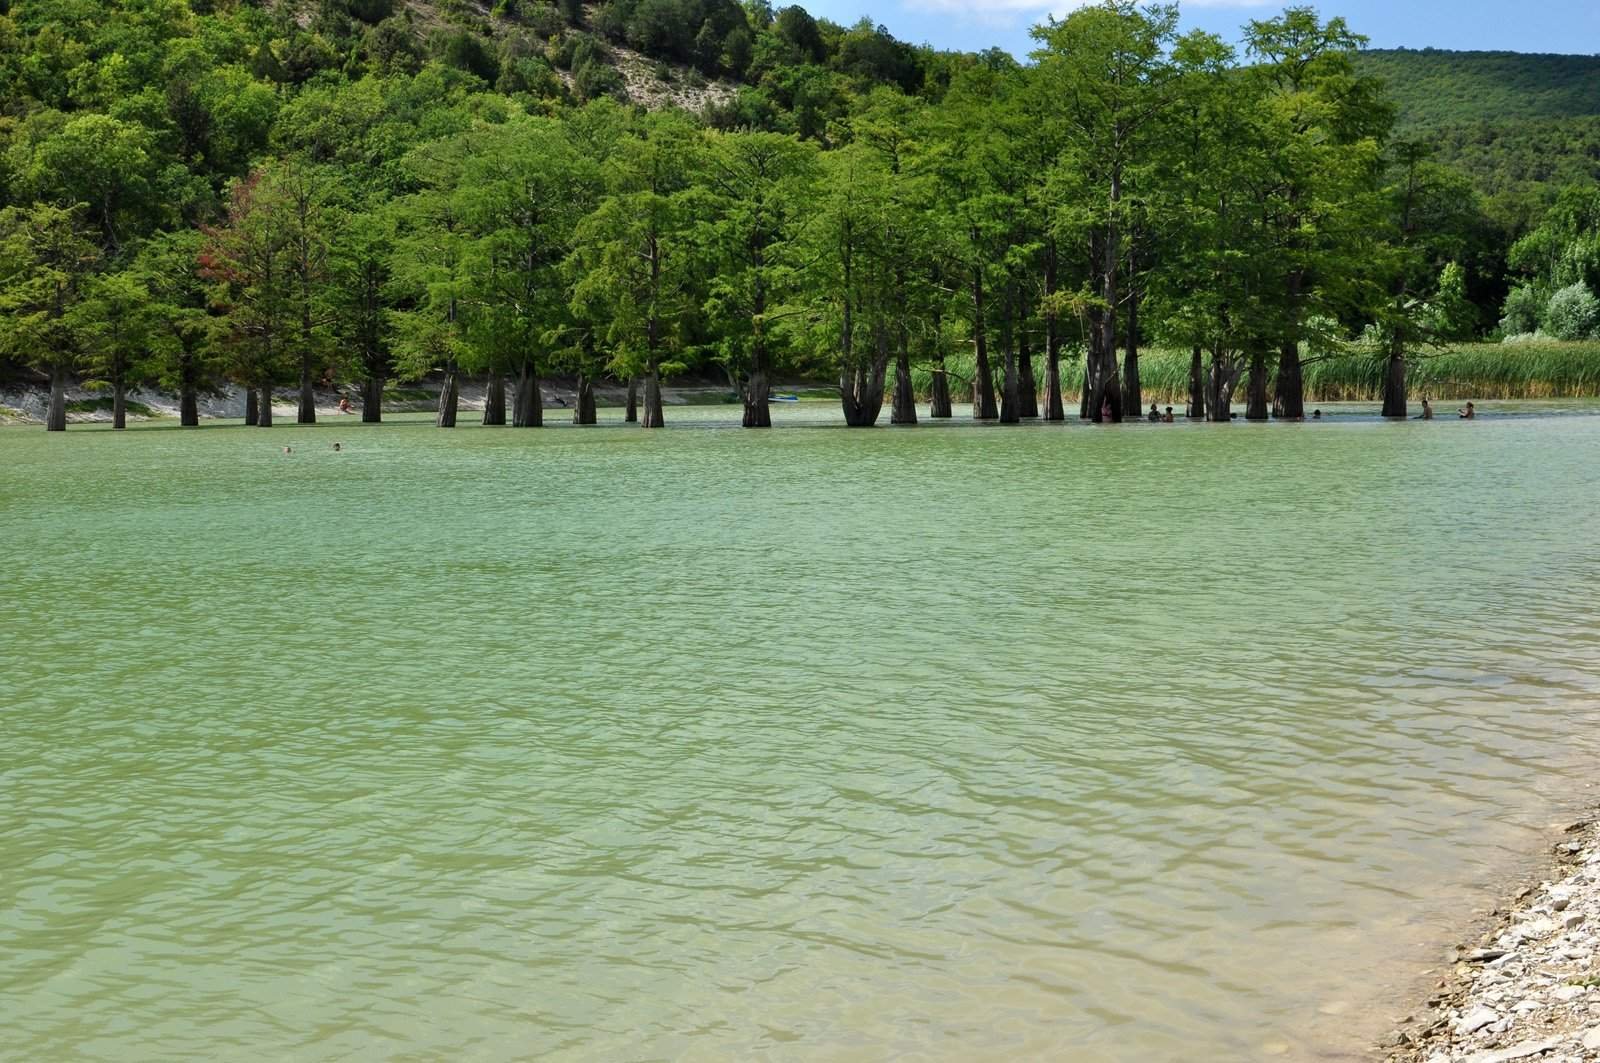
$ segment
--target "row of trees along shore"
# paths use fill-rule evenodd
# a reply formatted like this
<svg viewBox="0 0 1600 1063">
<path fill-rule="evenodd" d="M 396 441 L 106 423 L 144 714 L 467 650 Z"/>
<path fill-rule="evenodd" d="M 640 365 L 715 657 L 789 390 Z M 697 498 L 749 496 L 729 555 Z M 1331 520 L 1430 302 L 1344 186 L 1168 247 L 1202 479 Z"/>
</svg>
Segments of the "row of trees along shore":
<svg viewBox="0 0 1600 1063">
<path fill-rule="evenodd" d="M 662 426 L 661 377 L 716 362 L 739 384 L 746 427 L 767 427 L 774 373 L 836 377 L 849 425 L 915 419 L 912 365 L 933 367 L 932 416 L 949 417 L 953 392 L 942 364 L 954 341 L 972 347 L 974 417 L 1008 422 L 1068 417 L 1064 393 L 1079 392 L 1078 418 L 1118 421 L 1141 411 L 1140 344 L 1155 342 L 1191 351 L 1187 415 L 1226 421 L 1241 385 L 1246 418 L 1303 417 L 1303 352 L 1364 331 L 1384 355 L 1383 415 L 1406 416 L 1408 357 L 1460 327 L 1465 296 L 1456 260 L 1476 214 L 1470 186 L 1391 133 L 1394 114 L 1378 82 L 1358 75 L 1353 59 L 1364 38 L 1304 7 L 1246 26 L 1242 52 L 1207 33 L 1179 34 L 1177 7 L 1107 0 L 1036 27 L 1030 62 L 986 52 L 956 70 L 935 100 L 878 84 L 814 136 L 722 127 L 680 110 L 638 110 L 604 97 L 579 105 L 543 105 L 492 92 L 435 62 L 408 76 L 371 74 L 324 93 L 306 87 L 274 115 L 270 145 L 205 208 L 203 195 L 182 199 L 184 176 L 148 165 L 155 152 L 112 116 L 61 114 L 49 136 L 13 142 L 1 183 L 13 203 L 0 212 L 0 349 L 50 372 L 49 430 L 64 429 L 68 381 L 87 376 L 112 391 L 119 428 L 129 387 L 154 380 L 180 392 L 183 424 L 197 424 L 197 392 L 228 379 L 248 389 L 247 421 L 272 424 L 272 387 L 298 384 L 300 423 L 314 421 L 313 386 L 325 379 L 359 380 L 364 420 L 377 421 L 386 382 L 443 372 L 438 424 L 454 425 L 462 374 L 488 378 L 485 424 L 540 425 L 542 374 L 578 378 L 577 421 L 593 422 L 596 379 L 626 380 L 642 388 L 641 425 Z"/>
</svg>

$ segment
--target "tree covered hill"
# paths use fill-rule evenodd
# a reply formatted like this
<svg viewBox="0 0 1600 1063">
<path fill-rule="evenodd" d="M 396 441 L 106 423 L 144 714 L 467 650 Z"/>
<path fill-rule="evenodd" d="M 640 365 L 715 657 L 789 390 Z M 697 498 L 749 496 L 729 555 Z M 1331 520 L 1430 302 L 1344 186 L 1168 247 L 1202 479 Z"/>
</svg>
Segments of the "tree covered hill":
<svg viewBox="0 0 1600 1063">
<path fill-rule="evenodd" d="M 1600 56 L 1397 49 L 1364 51 L 1357 62 L 1361 72 L 1382 78 L 1397 109 L 1401 131 L 1417 134 L 1444 127 L 1484 123 L 1522 122 L 1600 116 Z"/>
</svg>

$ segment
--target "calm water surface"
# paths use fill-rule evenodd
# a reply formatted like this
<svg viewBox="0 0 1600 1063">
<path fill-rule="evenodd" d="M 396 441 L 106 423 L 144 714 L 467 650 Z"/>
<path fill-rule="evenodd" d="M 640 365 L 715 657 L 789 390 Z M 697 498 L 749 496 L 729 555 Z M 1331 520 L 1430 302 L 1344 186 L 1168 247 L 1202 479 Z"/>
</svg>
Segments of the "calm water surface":
<svg viewBox="0 0 1600 1063">
<path fill-rule="evenodd" d="M 1475 423 L 983 428 L 738 430 L 716 426 L 731 411 L 669 411 L 674 430 L 438 430 L 413 425 L 0 432 L 0 1056 L 20 1060 L 300 1059 L 1123 1060 L 1343 1058 L 1447 936 L 1476 895 L 1592 777 L 1600 670 L 1600 416 L 1582 408 Z"/>
</svg>

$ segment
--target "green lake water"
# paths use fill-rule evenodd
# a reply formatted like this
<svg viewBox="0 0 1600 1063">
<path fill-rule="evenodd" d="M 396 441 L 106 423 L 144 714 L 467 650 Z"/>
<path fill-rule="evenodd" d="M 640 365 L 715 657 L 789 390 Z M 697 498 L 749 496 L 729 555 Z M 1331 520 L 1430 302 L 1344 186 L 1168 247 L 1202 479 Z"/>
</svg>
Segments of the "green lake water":
<svg viewBox="0 0 1600 1063">
<path fill-rule="evenodd" d="M 1386 424 L 1348 414 L 1318 425 L 833 428 L 831 407 L 786 409 L 768 434 L 727 427 L 732 409 L 668 410 L 670 429 L 437 430 L 423 424 L 175 428 L 0 428 L 0 1057 L 19 1060 L 297 1059 L 1106 1060 L 1345 1058 L 1416 1002 L 1410 983 L 1594 776 L 1600 685 L 1600 407 L 1490 407 L 1480 423 Z"/>
</svg>

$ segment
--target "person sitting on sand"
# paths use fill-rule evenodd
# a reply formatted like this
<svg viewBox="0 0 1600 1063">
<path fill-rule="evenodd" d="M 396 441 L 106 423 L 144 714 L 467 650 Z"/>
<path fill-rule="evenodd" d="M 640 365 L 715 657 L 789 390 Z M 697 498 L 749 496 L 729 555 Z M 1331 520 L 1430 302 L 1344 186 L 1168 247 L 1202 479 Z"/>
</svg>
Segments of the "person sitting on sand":
<svg viewBox="0 0 1600 1063">
<path fill-rule="evenodd" d="M 1466 420 L 1471 420 L 1476 419 L 1476 412 L 1474 402 L 1468 401 L 1465 407 L 1458 411 L 1458 418 Z"/>
<path fill-rule="evenodd" d="M 1153 401 L 1148 414 L 1148 421 L 1151 423 L 1160 423 L 1161 419 L 1161 414 L 1156 403 Z"/>
<path fill-rule="evenodd" d="M 341 396 L 338 405 L 338 412 L 341 414 L 349 414 L 353 413 L 353 408 L 347 396 Z"/>
<path fill-rule="evenodd" d="M 1163 417 L 1162 418 L 1162 423 L 1170 424 L 1175 423 L 1174 411 L 1172 406 L 1167 406 Z"/>
</svg>

